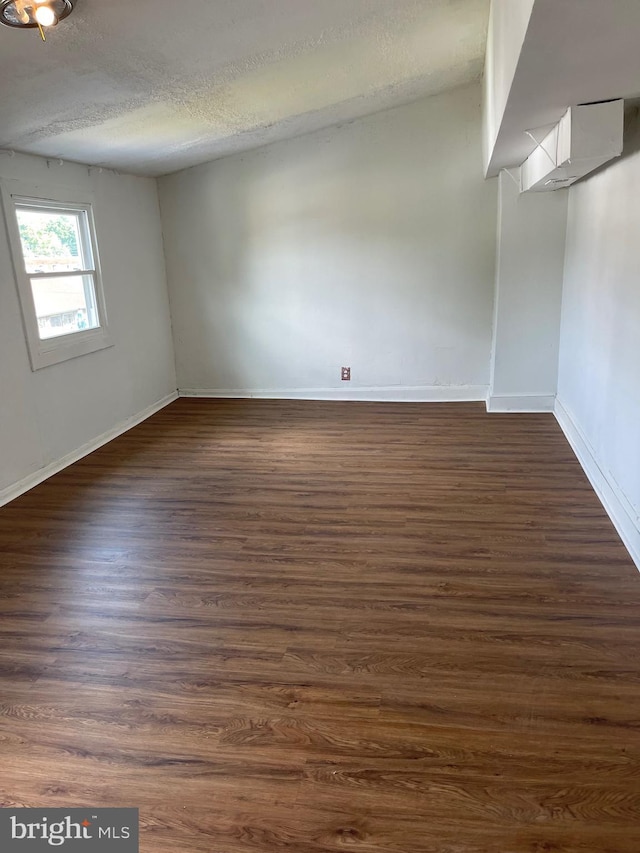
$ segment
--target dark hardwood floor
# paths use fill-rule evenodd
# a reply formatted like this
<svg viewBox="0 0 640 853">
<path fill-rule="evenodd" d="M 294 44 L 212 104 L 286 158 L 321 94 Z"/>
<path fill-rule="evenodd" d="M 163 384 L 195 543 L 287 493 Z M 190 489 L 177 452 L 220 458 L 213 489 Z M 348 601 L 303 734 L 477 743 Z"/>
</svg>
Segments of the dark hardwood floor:
<svg viewBox="0 0 640 853">
<path fill-rule="evenodd" d="M 180 400 L 133 430 L 0 510 L 0 799 L 5 806 L 139 806 L 142 853 L 314 853 L 347 850 L 375 853 L 640 853 L 640 578 L 551 415 L 486 415 L 482 404 L 394 404 Z"/>
</svg>

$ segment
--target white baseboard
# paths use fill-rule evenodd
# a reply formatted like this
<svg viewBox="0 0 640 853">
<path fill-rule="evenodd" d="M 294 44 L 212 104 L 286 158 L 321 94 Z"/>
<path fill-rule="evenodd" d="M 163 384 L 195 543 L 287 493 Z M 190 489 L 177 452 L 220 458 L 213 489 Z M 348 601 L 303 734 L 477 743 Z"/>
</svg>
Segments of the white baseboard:
<svg viewBox="0 0 640 853">
<path fill-rule="evenodd" d="M 486 401 L 487 411 L 491 413 L 522 413 L 545 412 L 554 412 L 555 395 L 517 394 L 508 394 L 506 395 L 489 395 Z"/>
<path fill-rule="evenodd" d="M 640 569 L 640 519 L 623 492 L 610 474 L 603 469 L 598 462 L 596 453 L 568 411 L 559 400 L 556 400 L 554 414 L 560 426 L 590 482 L 609 516 L 636 566 Z"/>
<path fill-rule="evenodd" d="M 306 389 L 198 389 L 182 388 L 178 390 L 181 397 L 232 398 L 249 399 L 253 398 L 266 399 L 277 399 L 330 400 L 412 402 L 477 402 L 486 400 L 487 386 L 390 386 L 385 387 L 316 388 Z"/>
<path fill-rule="evenodd" d="M 38 470 L 17 482 L 0 490 L 0 506 L 3 506 L 41 483 L 47 479 L 145 420 L 178 398 L 177 391 L 170 394 L 133 416 L 120 423 L 74 451 Z"/>
</svg>

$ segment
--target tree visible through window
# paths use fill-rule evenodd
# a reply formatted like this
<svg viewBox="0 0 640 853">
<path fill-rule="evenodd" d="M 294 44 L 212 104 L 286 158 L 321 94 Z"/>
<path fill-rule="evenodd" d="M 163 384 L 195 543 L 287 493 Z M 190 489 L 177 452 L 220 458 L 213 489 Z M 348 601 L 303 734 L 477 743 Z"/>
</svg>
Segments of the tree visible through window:
<svg viewBox="0 0 640 853">
<path fill-rule="evenodd" d="M 26 272 L 29 277 L 38 325 L 38 333 L 41 340 L 95 328 L 100 325 L 95 296 L 93 261 L 90 240 L 86 239 L 87 235 L 86 211 L 56 211 L 18 204 L 16 210 Z"/>
<path fill-rule="evenodd" d="M 11 249 L 26 341 L 32 369 L 37 370 L 113 346 L 107 324 L 107 316 L 99 263 L 97 238 L 93 215 L 93 196 L 80 190 L 71 201 L 54 186 L 33 186 L 17 181 L 7 181 L 0 184 L 0 190 Z"/>
</svg>

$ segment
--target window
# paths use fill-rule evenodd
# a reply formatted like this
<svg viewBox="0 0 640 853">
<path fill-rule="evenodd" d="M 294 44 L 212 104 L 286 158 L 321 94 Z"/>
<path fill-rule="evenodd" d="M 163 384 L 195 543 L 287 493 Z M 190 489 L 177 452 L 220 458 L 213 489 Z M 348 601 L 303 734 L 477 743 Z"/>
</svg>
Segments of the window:
<svg viewBox="0 0 640 853">
<path fill-rule="evenodd" d="M 38 369 L 110 346 L 100 273 L 91 201 L 69 202 L 4 192 L 5 211 L 32 370 Z"/>
</svg>

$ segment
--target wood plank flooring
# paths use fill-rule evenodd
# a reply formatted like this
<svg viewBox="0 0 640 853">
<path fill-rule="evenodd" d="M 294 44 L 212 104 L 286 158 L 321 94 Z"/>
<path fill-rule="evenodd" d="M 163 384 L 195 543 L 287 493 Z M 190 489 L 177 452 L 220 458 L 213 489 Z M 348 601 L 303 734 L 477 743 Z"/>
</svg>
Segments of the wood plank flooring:
<svg viewBox="0 0 640 853">
<path fill-rule="evenodd" d="M 350 850 L 373 853 L 634 853 L 640 852 L 640 578 L 551 415 L 487 415 L 480 404 L 396 404 L 180 400 L 133 430 L 0 510 L 0 802 L 7 806 L 139 806 L 142 853 L 315 853 Z"/>
</svg>

